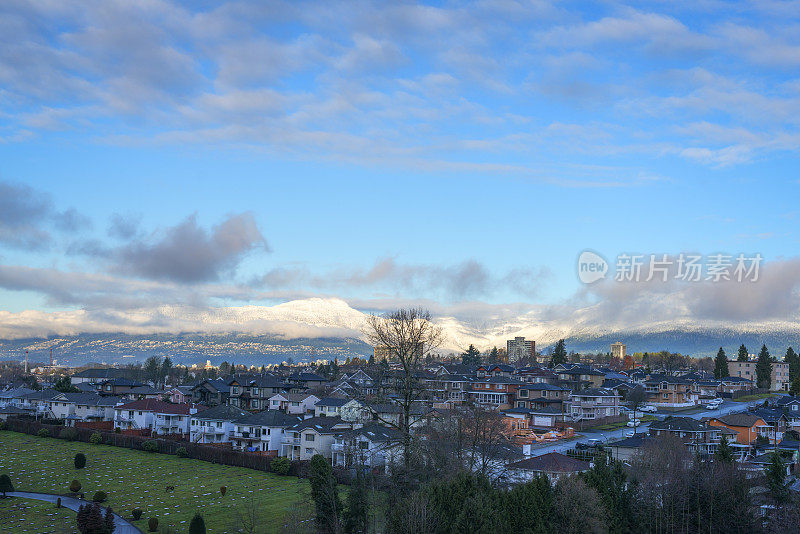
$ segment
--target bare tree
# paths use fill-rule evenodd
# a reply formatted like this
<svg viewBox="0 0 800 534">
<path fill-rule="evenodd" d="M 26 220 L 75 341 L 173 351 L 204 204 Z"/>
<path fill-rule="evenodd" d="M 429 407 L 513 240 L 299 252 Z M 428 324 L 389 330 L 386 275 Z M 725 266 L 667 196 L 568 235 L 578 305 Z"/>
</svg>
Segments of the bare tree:
<svg viewBox="0 0 800 534">
<path fill-rule="evenodd" d="M 370 315 L 367 319 L 366 336 L 373 346 L 383 348 L 393 362 L 400 365 L 400 375 L 395 381 L 393 387 L 398 395 L 398 403 L 402 412 L 402 416 L 399 421 L 387 420 L 382 422 L 400 430 L 404 454 L 404 464 L 408 467 L 410 459 L 411 439 L 411 429 L 415 421 L 412 417 L 414 403 L 419 399 L 424 390 L 420 383 L 418 375 L 425 357 L 442 344 L 444 337 L 441 327 L 433 323 L 429 312 L 421 309 L 401 309 L 382 316 Z"/>
<path fill-rule="evenodd" d="M 633 417 L 634 425 L 636 424 L 636 413 L 639 408 L 647 401 L 647 394 L 643 386 L 638 385 L 630 391 L 627 396 L 627 400 L 628 404 L 633 411 Z M 635 426 L 633 431 L 637 431 L 637 427 Z"/>
<path fill-rule="evenodd" d="M 245 500 L 243 504 L 236 506 L 234 510 L 234 515 L 241 531 L 247 534 L 258 534 L 264 531 L 259 528 L 263 525 L 264 518 L 261 516 L 259 508 L 253 496 L 249 495 Z"/>
</svg>

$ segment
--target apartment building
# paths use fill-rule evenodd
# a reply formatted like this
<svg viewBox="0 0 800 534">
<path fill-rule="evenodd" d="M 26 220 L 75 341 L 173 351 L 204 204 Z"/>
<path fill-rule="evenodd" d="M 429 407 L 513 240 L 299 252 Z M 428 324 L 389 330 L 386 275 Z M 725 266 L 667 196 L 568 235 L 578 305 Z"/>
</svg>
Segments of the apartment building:
<svg viewBox="0 0 800 534">
<path fill-rule="evenodd" d="M 788 391 L 790 387 L 789 374 L 789 367 L 788 363 L 780 362 L 772 362 L 771 377 L 771 384 L 770 389 L 773 391 Z M 754 384 L 757 384 L 756 364 L 756 360 L 739 361 L 737 360 L 729 360 L 728 365 L 729 375 L 733 377 L 740 377 L 752 380 Z"/>
<path fill-rule="evenodd" d="M 528 361 L 534 361 L 535 355 L 535 341 L 531 340 L 526 340 L 525 337 L 516 337 L 512 340 L 507 340 L 507 354 L 508 362 L 513 363 L 524 359 Z"/>
</svg>

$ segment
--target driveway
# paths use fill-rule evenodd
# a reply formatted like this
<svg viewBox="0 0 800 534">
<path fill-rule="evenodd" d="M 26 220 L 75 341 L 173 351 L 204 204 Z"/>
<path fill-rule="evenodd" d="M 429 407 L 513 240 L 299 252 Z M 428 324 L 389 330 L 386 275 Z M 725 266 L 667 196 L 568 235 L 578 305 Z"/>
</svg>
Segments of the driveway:
<svg viewBox="0 0 800 534">
<path fill-rule="evenodd" d="M 90 502 L 83 500 L 70 497 L 48 494 L 17 491 L 13 492 L 7 492 L 7 496 L 23 498 L 49 502 L 55 504 L 57 499 L 60 497 L 62 506 L 69 509 L 77 512 L 79 507 Z M 141 530 L 120 516 L 115 513 L 114 515 L 116 528 L 114 534 L 143 534 Z"/>
</svg>

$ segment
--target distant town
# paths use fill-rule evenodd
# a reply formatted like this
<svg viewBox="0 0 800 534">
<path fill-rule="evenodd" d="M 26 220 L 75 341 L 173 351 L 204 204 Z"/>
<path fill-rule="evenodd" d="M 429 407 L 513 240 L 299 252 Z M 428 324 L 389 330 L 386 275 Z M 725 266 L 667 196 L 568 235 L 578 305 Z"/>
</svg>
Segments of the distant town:
<svg viewBox="0 0 800 534">
<path fill-rule="evenodd" d="M 143 364 L 71 368 L 14 361 L 0 363 L 0 416 L 4 429 L 36 434 L 46 429 L 51 436 L 68 431 L 105 443 L 106 435 L 128 438 L 121 447 L 144 448 L 146 443 L 169 443 L 169 451 L 183 444 L 198 458 L 209 448 L 218 462 L 246 466 L 250 457 L 265 470 L 279 458 L 300 465 L 321 457 L 330 468 L 351 474 L 361 469 L 388 479 L 414 455 L 429 463 L 433 444 L 455 440 L 459 467 L 485 477 L 498 487 L 512 487 L 545 477 L 555 485 L 565 476 L 591 472 L 601 462 L 633 467 L 666 446 L 680 446 L 700 463 L 731 462 L 754 484 L 767 479 L 777 460 L 787 493 L 800 461 L 800 359 L 791 347 L 779 360 L 764 345 L 754 354 L 744 346 L 731 358 L 721 349 L 716 358 L 694 359 L 666 351 L 629 354 L 625 343 L 613 343 L 607 353 L 583 354 L 568 351 L 563 340 L 542 355 L 533 340 L 515 336 L 503 347 L 480 351 L 471 345 L 463 354 L 437 355 L 421 342 L 402 353 L 396 346 L 375 345 L 371 357 L 297 364 L 290 361 L 258 368 L 226 362 L 214 367 L 210 362 L 189 366 L 173 365 L 169 357 L 151 357 Z M 775 506 L 765 493 L 749 505 L 757 516 L 768 516 Z"/>
</svg>

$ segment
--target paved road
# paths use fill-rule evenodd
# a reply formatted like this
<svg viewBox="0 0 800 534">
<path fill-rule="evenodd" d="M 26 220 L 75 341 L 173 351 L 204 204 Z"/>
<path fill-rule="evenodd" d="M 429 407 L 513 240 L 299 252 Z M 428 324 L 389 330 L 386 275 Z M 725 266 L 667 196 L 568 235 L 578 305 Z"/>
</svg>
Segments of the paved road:
<svg viewBox="0 0 800 534">
<path fill-rule="evenodd" d="M 586 430 L 578 432 L 582 437 L 542 445 L 533 449 L 532 454 L 537 456 L 551 452 L 564 452 L 575 447 L 576 441 L 585 441 L 589 439 L 598 439 L 605 443 L 612 443 L 624 438 L 626 432 L 630 432 L 632 428 L 624 427 L 616 430 Z M 718 410 L 707 410 L 701 407 L 690 410 L 674 412 L 663 411 L 652 414 L 660 420 L 671 415 L 689 417 L 696 419 L 725 415 L 732 413 L 743 412 L 756 405 L 763 403 L 765 399 L 753 401 L 747 403 L 737 402 L 726 399 Z M 646 433 L 650 423 L 642 423 L 637 429 L 637 433 Z M 639 417 L 639 411 L 636 416 Z"/>
<path fill-rule="evenodd" d="M 16 492 L 7 492 L 7 496 L 24 498 L 49 502 L 55 504 L 57 499 L 60 497 L 62 506 L 76 512 L 80 506 L 89 502 L 84 500 L 63 496 L 39 493 L 15 491 Z M 117 514 L 114 514 L 116 527 L 115 534 L 142 534 L 142 531 Z"/>
</svg>

